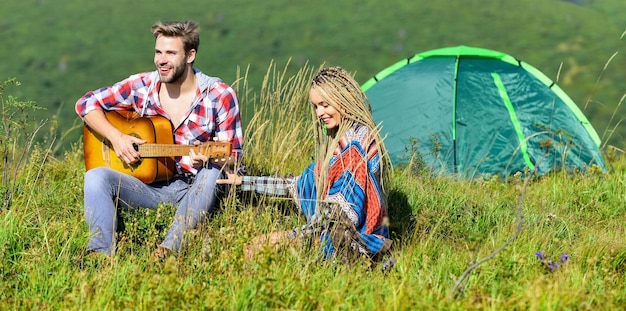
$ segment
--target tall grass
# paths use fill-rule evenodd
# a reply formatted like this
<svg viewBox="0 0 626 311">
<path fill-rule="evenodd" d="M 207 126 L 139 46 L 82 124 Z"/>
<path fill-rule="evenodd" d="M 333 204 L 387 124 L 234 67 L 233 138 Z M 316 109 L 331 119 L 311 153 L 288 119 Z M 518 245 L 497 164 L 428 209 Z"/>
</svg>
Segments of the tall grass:
<svg viewBox="0 0 626 311">
<path fill-rule="evenodd" d="M 20 82 L 13 78 L 0 82 L 0 151 L 2 158 L 1 168 L 2 172 L 2 177 L 0 187 L 0 191 L 3 197 L 2 206 L 0 206 L 0 210 L 6 209 L 11 206 L 13 195 L 20 190 L 17 183 L 15 182 L 18 174 L 26 163 L 25 162 L 34 144 L 34 140 L 37 133 L 45 123 L 44 121 L 34 125 L 30 116 L 33 111 L 43 109 L 31 101 L 22 101 L 17 98 L 6 93 L 7 86 L 19 86 Z"/>
<path fill-rule="evenodd" d="M 252 237 L 268 231 L 291 228 L 303 221 L 288 201 L 250 197 L 233 191 L 211 218 L 189 236 L 189 242 L 180 255 L 161 262 L 150 261 L 148 256 L 169 224 L 173 211 L 169 205 L 155 210 L 124 214 L 124 230 L 118 233 L 118 253 L 113 259 L 91 258 L 84 253 L 88 232 L 82 216 L 82 179 L 84 172 L 81 147 L 79 143 L 59 158 L 48 156 L 47 148 L 34 147 L 24 158 L 25 165 L 16 173 L 12 205 L 0 212 L 0 309 L 34 310 L 109 310 L 132 309 L 144 310 L 267 309 L 327 310 L 512 309 L 550 310 L 571 309 L 618 309 L 626 303 L 625 285 L 626 249 L 623 245 L 626 193 L 626 157 L 617 151 L 610 159 L 612 170 L 608 173 L 594 171 L 583 174 L 558 172 L 536 179 L 524 190 L 522 180 L 479 179 L 471 182 L 419 174 L 410 168 L 396 168 L 389 184 L 393 266 L 360 262 L 351 266 L 317 261 L 317 253 L 294 247 L 286 247 L 277 251 L 263 248 L 253 260 L 245 260 L 243 250 Z M 310 114 L 305 89 L 313 68 L 306 66 L 292 77 L 271 65 L 259 95 L 247 91 L 245 72 L 235 85 L 243 105 L 254 105 L 255 114 L 246 127 L 245 163 L 252 174 L 298 174 L 309 163 L 313 148 Z M 517 228 L 516 211 L 521 193 L 524 222 L 519 236 L 492 259 L 474 269 L 464 284 L 463 294 L 455 299 L 451 292 L 459 277 L 473 262 L 488 255 L 510 238 Z M 534 254 L 541 251 L 547 259 L 557 261 L 563 253 L 570 259 L 551 270 Z"/>
<path fill-rule="evenodd" d="M 253 113 L 245 132 L 245 154 L 250 155 L 246 160 L 246 164 L 250 169 L 252 174 L 287 174 L 301 171 L 312 159 L 314 152 L 313 129 L 311 119 L 311 110 L 308 98 L 308 84 L 314 73 L 312 66 L 305 65 L 294 75 L 287 76 L 288 64 L 282 69 L 276 67 L 275 63 L 270 63 L 262 84 L 260 93 L 252 96 L 247 92 L 241 93 L 240 88 L 246 89 L 246 77 L 238 77 L 237 81 L 243 81 L 244 85 L 235 84 L 234 88 L 245 97 L 239 98 L 246 107 L 253 107 Z"/>
</svg>

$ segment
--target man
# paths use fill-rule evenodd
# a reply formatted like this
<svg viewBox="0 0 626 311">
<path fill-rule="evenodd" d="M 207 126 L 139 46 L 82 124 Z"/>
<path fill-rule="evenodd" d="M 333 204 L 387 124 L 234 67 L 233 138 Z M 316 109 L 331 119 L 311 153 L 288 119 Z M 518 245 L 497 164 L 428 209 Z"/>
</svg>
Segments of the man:
<svg viewBox="0 0 626 311">
<path fill-rule="evenodd" d="M 183 245 L 185 232 L 196 227 L 201 220 L 214 206 L 216 199 L 216 180 L 223 169 L 231 170 L 236 159 L 241 159 L 243 138 L 239 104 L 234 90 L 218 78 L 208 76 L 193 67 L 199 44 L 199 26 L 193 21 L 158 23 L 151 26 L 155 40 L 154 61 L 157 71 L 135 74 L 111 86 L 88 92 L 76 102 L 76 111 L 90 129 L 108 141 L 120 160 L 130 165 L 140 160 L 140 154 L 135 145 L 146 144 L 145 140 L 123 133 L 107 120 L 104 111 L 117 110 L 133 111 L 144 117 L 159 115 L 171 120 L 175 144 L 194 145 L 213 140 L 232 142 L 232 155 L 224 162 L 215 161 L 190 147 L 189 155 L 176 157 L 176 175 L 170 180 L 147 184 L 132 176 L 106 167 L 97 167 L 87 171 L 84 180 L 84 206 L 85 218 L 91 234 L 87 250 L 112 256 L 115 252 L 115 236 L 118 207 L 128 208 L 135 207 L 156 208 L 159 203 L 169 203 L 177 209 L 173 222 L 164 241 L 152 253 L 152 257 L 163 258 L 172 252 L 177 253 Z"/>
</svg>

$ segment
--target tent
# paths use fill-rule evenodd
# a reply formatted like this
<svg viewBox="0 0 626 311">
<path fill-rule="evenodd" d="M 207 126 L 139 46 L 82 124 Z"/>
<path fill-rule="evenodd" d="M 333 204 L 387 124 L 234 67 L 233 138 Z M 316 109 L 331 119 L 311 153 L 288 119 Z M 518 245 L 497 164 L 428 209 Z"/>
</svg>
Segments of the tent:
<svg viewBox="0 0 626 311">
<path fill-rule="evenodd" d="M 476 47 L 458 46 L 427 51 L 398 62 L 381 71 L 361 86 L 371 102 L 374 119 L 380 123 L 386 146 L 394 164 L 415 162 L 435 172 L 469 178 L 488 175 L 510 176 L 518 172 L 536 172 L 541 175 L 554 170 L 584 170 L 594 165 L 605 171 L 606 167 L 599 147 L 600 140 L 595 130 L 574 102 L 561 88 L 533 66 L 504 53 Z"/>
</svg>

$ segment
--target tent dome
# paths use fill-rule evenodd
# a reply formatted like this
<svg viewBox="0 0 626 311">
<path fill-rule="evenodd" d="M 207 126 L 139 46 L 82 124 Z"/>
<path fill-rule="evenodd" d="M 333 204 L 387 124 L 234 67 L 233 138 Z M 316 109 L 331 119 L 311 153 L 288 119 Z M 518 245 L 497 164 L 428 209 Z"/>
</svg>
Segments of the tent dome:
<svg viewBox="0 0 626 311">
<path fill-rule="evenodd" d="M 393 162 L 397 164 L 417 159 L 436 173 L 451 174 L 471 178 L 486 175 L 509 176 L 517 172 L 534 171 L 541 175 L 554 170 L 584 170 L 594 164 L 606 171 L 606 166 L 599 148 L 600 140 L 595 130 L 571 98 L 555 83 L 534 67 L 505 53 L 476 47 L 458 46 L 427 51 L 398 62 L 381 71 L 361 86 L 371 102 L 373 117 L 380 123 L 386 146 Z"/>
</svg>

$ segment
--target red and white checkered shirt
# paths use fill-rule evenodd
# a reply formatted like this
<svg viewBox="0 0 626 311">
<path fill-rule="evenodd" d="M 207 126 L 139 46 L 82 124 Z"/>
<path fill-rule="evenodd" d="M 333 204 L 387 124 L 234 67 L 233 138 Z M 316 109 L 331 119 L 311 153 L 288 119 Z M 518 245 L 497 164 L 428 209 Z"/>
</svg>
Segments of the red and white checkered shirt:
<svg viewBox="0 0 626 311">
<path fill-rule="evenodd" d="M 218 78 L 208 76 L 194 68 L 197 83 L 196 94 L 188 114 L 174 130 L 174 140 L 176 144 L 187 144 L 191 145 L 196 141 L 204 142 L 216 140 L 232 142 L 232 155 L 242 159 L 243 135 L 239 103 L 234 90 Z M 158 94 L 161 82 L 157 71 L 135 74 L 111 86 L 88 92 L 77 101 L 75 108 L 78 115 L 82 118 L 92 110 L 133 110 L 144 117 L 159 115 L 171 119 L 161 107 Z M 190 156 L 176 157 L 178 173 L 194 173 L 198 171 L 192 167 Z"/>
</svg>

